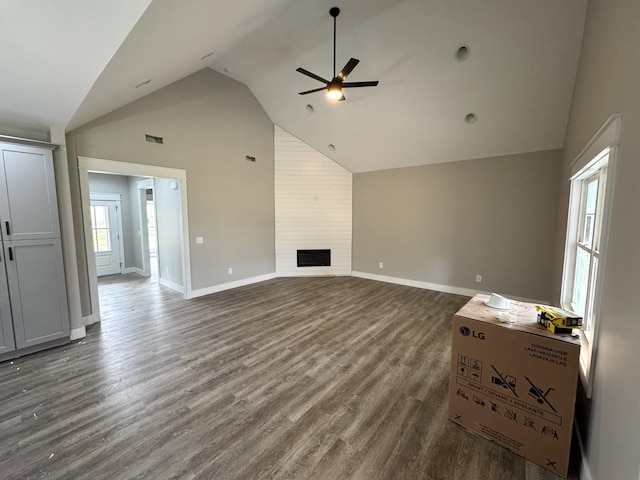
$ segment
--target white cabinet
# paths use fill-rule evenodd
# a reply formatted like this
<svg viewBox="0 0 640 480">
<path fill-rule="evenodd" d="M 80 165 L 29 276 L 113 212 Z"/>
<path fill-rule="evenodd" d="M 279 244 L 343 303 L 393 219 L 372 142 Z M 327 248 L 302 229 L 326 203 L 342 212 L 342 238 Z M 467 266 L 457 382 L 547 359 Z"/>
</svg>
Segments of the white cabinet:
<svg viewBox="0 0 640 480">
<path fill-rule="evenodd" d="M 1 263 L 0 278 L 0 360 L 69 341 L 70 329 L 53 166 L 52 149 L 0 142 L 0 225 L 2 242 L 0 256 Z"/>
<path fill-rule="evenodd" d="M 64 269 L 61 253 L 61 244 L 59 239 L 45 239 L 41 240 L 9 241 L 5 243 L 5 252 L 7 276 L 9 287 L 9 295 L 11 304 L 16 348 L 23 348 L 69 336 L 69 320 L 65 286 Z"/>
<path fill-rule="evenodd" d="M 25 240 L 60 237 L 57 202 L 52 157 L 51 151 L 24 146 L 2 145 L 2 168 L 0 172 L 0 216 L 2 220 L 3 240 Z"/>
<path fill-rule="evenodd" d="M 0 250 L 0 259 L 2 262 L 0 265 L 0 355 L 15 350 L 15 344 L 13 332 L 13 327 L 11 311 L 6 277 L 4 267 L 4 254 Z"/>
</svg>

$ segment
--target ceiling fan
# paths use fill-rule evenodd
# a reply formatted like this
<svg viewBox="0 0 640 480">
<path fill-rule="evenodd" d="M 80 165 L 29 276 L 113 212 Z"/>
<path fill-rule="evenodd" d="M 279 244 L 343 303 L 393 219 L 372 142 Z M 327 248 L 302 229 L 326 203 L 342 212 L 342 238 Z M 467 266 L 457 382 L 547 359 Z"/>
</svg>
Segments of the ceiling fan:
<svg viewBox="0 0 640 480">
<path fill-rule="evenodd" d="M 340 72 L 336 76 L 336 19 L 340 12 L 340 8 L 334 7 L 329 10 L 330 16 L 334 18 L 333 51 L 333 79 L 329 81 L 301 67 L 296 69 L 296 71 L 308 76 L 325 84 L 326 86 L 302 92 L 298 92 L 300 96 L 325 90 L 327 91 L 327 96 L 331 99 L 342 101 L 346 99 L 342 90 L 344 88 L 367 87 L 377 86 L 379 82 L 375 81 L 349 82 L 345 82 L 347 77 L 359 63 L 359 59 L 351 58 Z"/>
</svg>

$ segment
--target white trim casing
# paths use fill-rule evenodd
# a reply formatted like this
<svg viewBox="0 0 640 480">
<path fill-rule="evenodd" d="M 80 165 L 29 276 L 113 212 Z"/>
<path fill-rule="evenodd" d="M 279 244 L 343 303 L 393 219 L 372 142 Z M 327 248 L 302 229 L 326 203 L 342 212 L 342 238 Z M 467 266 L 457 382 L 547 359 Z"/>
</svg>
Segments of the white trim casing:
<svg viewBox="0 0 640 480">
<path fill-rule="evenodd" d="M 126 176 L 139 176 L 143 177 L 148 176 L 181 180 L 187 178 L 186 174 L 186 170 L 152 165 L 140 164 L 111 160 L 90 157 L 78 156 L 79 168 L 98 173 L 108 173 Z"/>
<path fill-rule="evenodd" d="M 83 338 L 87 335 L 85 326 L 80 327 L 72 329 L 70 332 L 70 340 L 73 341 L 78 339 Z"/>
<path fill-rule="evenodd" d="M 96 262 L 92 244 L 92 231 L 90 211 L 90 189 L 88 175 L 88 170 L 79 167 L 79 178 L 85 241 L 85 250 L 89 285 L 91 316 L 91 323 L 93 323 L 101 318 L 98 291 L 98 282 Z M 79 162 L 81 157 L 78 157 Z"/>
<path fill-rule="evenodd" d="M 623 114 L 615 114 L 610 116 L 589 141 L 583 149 L 570 164 L 571 170 L 569 175 L 573 178 L 589 162 L 607 147 L 618 146 L 621 135 L 622 123 Z"/>
<path fill-rule="evenodd" d="M 561 293 L 561 305 L 567 306 L 571 293 L 573 271 L 575 265 L 573 256 L 566 253 L 573 251 L 577 229 L 576 219 L 571 214 L 580 203 L 579 196 L 573 187 L 573 181 L 580 177 L 587 171 L 586 167 L 591 163 L 595 163 L 604 154 L 608 155 L 604 205 L 602 211 L 602 223 L 600 232 L 600 256 L 598 264 L 598 277 L 602 280 L 605 276 L 606 261 L 610 222 L 613 202 L 618 149 L 622 131 L 622 114 L 617 114 L 609 117 L 606 121 L 571 164 L 570 178 L 571 184 L 565 244 Z M 580 376 L 587 398 L 591 398 L 597 353 L 599 321 L 595 321 L 591 341 L 587 343 L 584 334 L 580 336 L 582 346 L 580 356 Z M 596 320 L 600 318 L 600 308 L 603 291 L 603 282 L 599 280 L 596 284 L 594 295 L 594 306 L 593 315 Z"/>
<path fill-rule="evenodd" d="M 88 211 L 88 204 L 90 206 L 88 172 L 107 173 L 129 176 L 134 176 L 168 178 L 177 180 L 181 183 L 182 203 L 183 266 L 184 284 L 184 298 L 191 298 L 191 280 L 190 251 L 188 238 L 187 177 L 186 170 L 157 166 L 78 156 L 78 164 L 84 227 L 85 231 L 85 248 L 87 259 L 92 315 L 94 321 L 99 321 L 100 315 L 98 289 L 95 261 L 90 240 L 90 215 Z"/>
<path fill-rule="evenodd" d="M 430 290 L 467 296 L 472 297 L 479 293 L 486 294 L 490 294 L 490 292 L 445 285 L 395 277 L 386 276 L 357 271 L 353 271 L 351 276 L 361 278 L 390 283 Z M 506 295 L 510 299 L 527 303 L 548 304 L 548 300 L 531 299 L 523 297 L 518 297 Z"/>
</svg>

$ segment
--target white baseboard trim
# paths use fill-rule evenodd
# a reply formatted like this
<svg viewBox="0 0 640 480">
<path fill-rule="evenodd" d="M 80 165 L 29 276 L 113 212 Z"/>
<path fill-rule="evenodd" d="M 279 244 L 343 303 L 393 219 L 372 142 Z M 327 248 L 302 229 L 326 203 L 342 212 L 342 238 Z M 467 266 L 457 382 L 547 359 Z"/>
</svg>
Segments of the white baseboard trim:
<svg viewBox="0 0 640 480">
<path fill-rule="evenodd" d="M 134 267 L 134 273 L 138 274 L 139 275 L 147 278 L 151 276 L 147 274 L 146 274 L 144 270 L 136 267 Z"/>
<path fill-rule="evenodd" d="M 256 283 L 258 283 L 276 278 L 276 274 L 274 273 L 266 274 L 235 281 L 195 290 L 192 290 L 187 298 L 194 298 L 211 294 Z"/>
<path fill-rule="evenodd" d="M 184 287 L 175 283 L 160 277 L 158 280 L 159 284 L 171 289 L 179 293 L 184 294 Z"/>
<path fill-rule="evenodd" d="M 360 278 L 407 286 L 455 294 L 469 296 L 473 296 L 478 293 L 485 293 L 479 291 L 468 289 L 432 283 L 395 277 L 368 273 L 366 272 L 353 271 L 352 276 Z"/>
<path fill-rule="evenodd" d="M 479 293 L 486 294 L 493 293 L 484 291 L 426 282 L 396 277 L 392 277 L 364 272 L 353 271 L 351 276 L 372 280 L 431 290 L 447 293 L 462 295 L 472 297 Z M 517 297 L 505 294 L 509 298 L 518 301 L 529 303 L 548 304 L 548 300 L 531 299 L 522 297 Z"/>
<path fill-rule="evenodd" d="M 352 272 L 346 273 L 339 273 L 317 274 L 292 274 L 278 273 L 274 276 L 277 278 L 306 278 L 313 277 L 317 278 L 338 277 L 348 277 L 352 276 Z"/>
<path fill-rule="evenodd" d="M 576 420 L 574 418 L 574 428 L 576 435 L 580 452 L 581 459 L 581 463 L 579 475 L 580 480 L 592 480 L 592 478 L 586 455 L 586 451 L 582 437 Z"/>
<path fill-rule="evenodd" d="M 70 334 L 70 339 L 71 341 L 86 337 L 86 330 L 85 326 L 83 326 L 79 328 L 71 329 Z"/>
<path fill-rule="evenodd" d="M 141 276 L 146 276 L 143 270 L 139 268 L 135 267 L 127 267 L 123 269 L 122 274 L 124 274 L 135 273 Z"/>
</svg>

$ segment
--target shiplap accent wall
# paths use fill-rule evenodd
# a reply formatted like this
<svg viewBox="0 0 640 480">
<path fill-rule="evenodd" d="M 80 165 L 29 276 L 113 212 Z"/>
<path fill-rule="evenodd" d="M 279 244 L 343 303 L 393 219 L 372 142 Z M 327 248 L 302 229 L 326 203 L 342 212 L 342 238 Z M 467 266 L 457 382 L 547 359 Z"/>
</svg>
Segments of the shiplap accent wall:
<svg viewBox="0 0 640 480">
<path fill-rule="evenodd" d="M 351 275 L 352 227 L 352 173 L 279 127 L 275 126 L 274 146 L 275 150 L 275 220 L 276 272 L 277 276 L 329 275 Z M 297 268 L 297 249 L 331 249 L 331 267 L 311 267 Z"/>
</svg>

